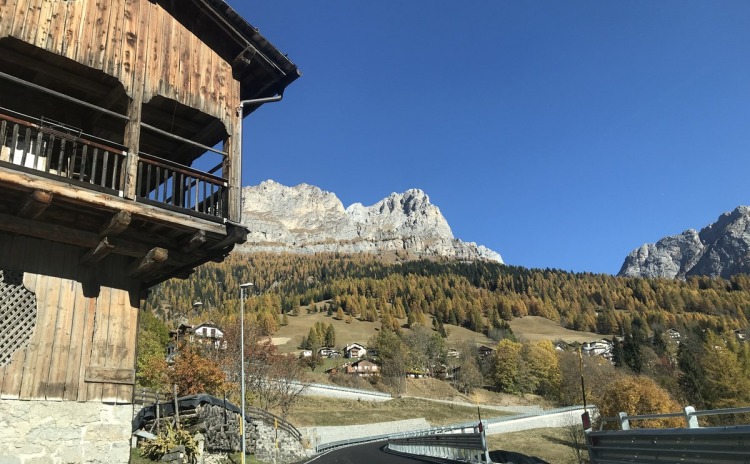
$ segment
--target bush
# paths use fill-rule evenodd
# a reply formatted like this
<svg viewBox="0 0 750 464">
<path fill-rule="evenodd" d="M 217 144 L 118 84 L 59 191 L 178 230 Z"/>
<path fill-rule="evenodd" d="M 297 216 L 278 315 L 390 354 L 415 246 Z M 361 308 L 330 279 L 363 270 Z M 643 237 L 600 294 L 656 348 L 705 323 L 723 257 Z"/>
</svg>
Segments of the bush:
<svg viewBox="0 0 750 464">
<path fill-rule="evenodd" d="M 601 398 L 596 401 L 601 417 L 617 417 L 620 412 L 625 412 L 628 416 L 639 415 L 673 413 L 679 413 L 682 409 L 679 404 L 662 388 L 651 379 L 644 376 L 626 378 L 613 382 L 604 392 Z M 685 420 L 680 418 L 669 418 L 667 419 L 641 420 L 631 421 L 630 428 L 649 428 L 682 427 L 686 426 Z"/>
<path fill-rule="evenodd" d="M 176 447 L 181 445 L 185 447 L 185 452 L 189 462 L 193 462 L 197 455 L 198 451 L 198 447 L 191 435 L 187 430 L 178 427 L 174 428 L 168 422 L 163 430 L 157 438 L 143 442 L 141 449 L 142 456 L 157 461 L 161 459 L 164 455 L 170 452 Z"/>
</svg>

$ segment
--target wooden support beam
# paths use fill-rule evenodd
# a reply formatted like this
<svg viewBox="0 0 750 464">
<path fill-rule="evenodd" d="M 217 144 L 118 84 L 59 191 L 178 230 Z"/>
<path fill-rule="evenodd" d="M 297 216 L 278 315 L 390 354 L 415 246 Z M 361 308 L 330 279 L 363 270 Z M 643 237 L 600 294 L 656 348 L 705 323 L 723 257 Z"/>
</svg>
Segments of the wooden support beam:
<svg viewBox="0 0 750 464">
<path fill-rule="evenodd" d="M 135 369 L 94 366 L 88 366 L 85 371 L 84 381 L 88 383 L 106 383 L 130 385 L 135 385 Z"/>
<path fill-rule="evenodd" d="M 17 214 L 22 218 L 34 219 L 41 215 L 47 208 L 51 204 L 53 196 L 51 193 L 43 190 L 35 190 L 29 194 L 26 201 Z"/>
<path fill-rule="evenodd" d="M 126 211 L 120 211 L 114 215 L 108 223 L 102 228 L 100 232 L 100 236 L 104 237 L 111 236 L 116 236 L 123 232 L 129 225 L 131 221 L 131 214 Z"/>
<path fill-rule="evenodd" d="M 186 244 L 183 246 L 181 251 L 186 252 L 186 253 L 191 252 L 206 243 L 207 240 L 205 230 L 199 230 L 194 234 L 190 237 Z"/>
<path fill-rule="evenodd" d="M 212 251 L 220 250 L 234 245 L 238 243 L 245 243 L 247 240 L 248 229 L 243 226 L 227 225 L 227 236 L 223 240 L 212 246 L 209 250 Z"/>
<path fill-rule="evenodd" d="M 195 272 L 194 269 L 189 269 L 191 270 L 186 270 L 179 272 L 174 275 L 174 277 L 180 279 L 184 279 L 182 280 L 189 278 Z"/>
<path fill-rule="evenodd" d="M 154 247 L 141 259 L 136 261 L 128 268 L 127 272 L 129 276 L 134 277 L 142 276 L 160 268 L 161 267 L 166 264 L 168 257 L 168 252 L 165 248 Z"/>
<path fill-rule="evenodd" d="M 92 249 L 81 257 L 80 263 L 86 265 L 92 264 L 98 262 L 115 249 L 115 245 L 109 243 L 108 238 L 104 237 L 97 245 L 96 247 Z"/>
</svg>

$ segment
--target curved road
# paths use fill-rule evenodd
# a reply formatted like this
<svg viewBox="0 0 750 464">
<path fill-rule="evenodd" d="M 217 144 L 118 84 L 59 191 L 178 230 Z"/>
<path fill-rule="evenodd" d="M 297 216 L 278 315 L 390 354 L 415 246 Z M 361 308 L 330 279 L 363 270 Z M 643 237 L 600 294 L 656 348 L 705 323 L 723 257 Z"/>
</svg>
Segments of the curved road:
<svg viewBox="0 0 750 464">
<path fill-rule="evenodd" d="M 385 441 L 377 442 L 343 448 L 328 453 L 310 460 L 306 463 L 315 464 L 418 464 L 442 462 L 448 463 L 453 461 L 443 461 L 432 458 L 428 461 L 411 457 L 404 457 L 388 453 L 382 450 L 386 443 Z"/>
<path fill-rule="evenodd" d="M 381 441 L 342 448 L 314 458 L 305 462 L 312 464 L 400 464 L 449 463 L 458 461 L 443 460 L 436 458 L 428 458 L 422 459 L 411 457 L 400 456 L 382 451 L 387 441 Z M 490 456 L 494 462 L 511 462 L 519 464 L 550 464 L 540 459 L 516 453 L 499 451 L 491 451 Z"/>
</svg>

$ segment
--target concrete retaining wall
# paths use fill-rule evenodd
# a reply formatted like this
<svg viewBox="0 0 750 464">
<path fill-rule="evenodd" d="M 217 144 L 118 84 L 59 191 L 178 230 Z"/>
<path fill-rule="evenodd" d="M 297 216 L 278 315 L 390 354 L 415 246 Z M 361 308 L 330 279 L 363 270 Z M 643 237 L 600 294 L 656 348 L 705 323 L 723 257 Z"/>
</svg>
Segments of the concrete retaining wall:
<svg viewBox="0 0 750 464">
<path fill-rule="evenodd" d="M 522 418 L 488 424 L 486 428 L 486 435 L 493 435 L 532 429 L 563 427 L 573 424 L 581 424 L 581 415 L 585 411 L 581 408 L 576 410 L 562 412 Z"/>
<path fill-rule="evenodd" d="M 129 460 L 131 422 L 133 411 L 133 405 L 115 405 L 96 403 L 4 400 L 0 400 L 0 464 L 38 464 L 103 463 L 126 464 Z"/>
<path fill-rule="evenodd" d="M 414 419 L 358 425 L 342 426 L 316 427 L 300 428 L 300 432 L 308 439 L 310 444 L 314 447 L 323 444 L 344 440 L 367 437 L 391 433 L 404 432 L 428 428 L 431 426 L 423 417 L 419 419 Z"/>
<path fill-rule="evenodd" d="M 334 386 L 328 386 L 320 384 L 307 384 L 303 394 L 309 396 L 317 396 L 366 401 L 388 401 L 393 399 L 390 395 L 378 392 L 371 392 L 366 390 L 352 389 Z"/>
</svg>

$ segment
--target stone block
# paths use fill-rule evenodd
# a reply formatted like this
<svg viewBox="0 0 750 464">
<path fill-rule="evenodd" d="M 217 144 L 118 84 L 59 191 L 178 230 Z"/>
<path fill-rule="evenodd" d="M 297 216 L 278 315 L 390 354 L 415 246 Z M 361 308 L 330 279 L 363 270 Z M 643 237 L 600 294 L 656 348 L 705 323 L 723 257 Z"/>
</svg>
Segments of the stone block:
<svg viewBox="0 0 750 464">
<path fill-rule="evenodd" d="M 63 464 L 64 463 L 78 463 L 84 461 L 83 448 L 81 445 L 66 445 L 59 448 L 59 456 Z"/>
<path fill-rule="evenodd" d="M 22 464 L 22 463 L 21 459 L 15 456 L 11 456 L 1 454 L 0 452 L 0 464 Z"/>
<path fill-rule="evenodd" d="M 88 426 L 83 437 L 84 441 L 91 442 L 95 441 L 109 443 L 124 440 L 128 441 L 130 436 L 130 431 L 128 427 L 124 427 L 123 424 L 97 424 Z"/>
<path fill-rule="evenodd" d="M 49 456 L 42 456 L 40 457 L 36 457 L 24 460 L 24 464 L 54 464 L 54 460 Z"/>
</svg>

